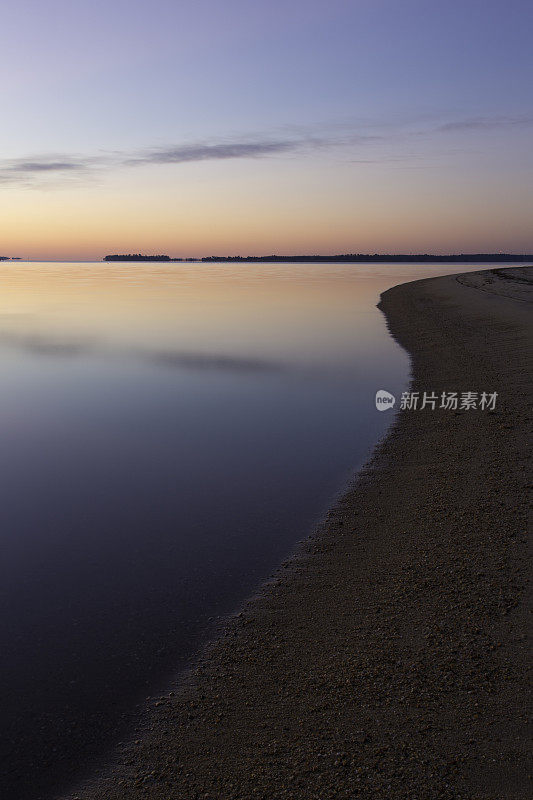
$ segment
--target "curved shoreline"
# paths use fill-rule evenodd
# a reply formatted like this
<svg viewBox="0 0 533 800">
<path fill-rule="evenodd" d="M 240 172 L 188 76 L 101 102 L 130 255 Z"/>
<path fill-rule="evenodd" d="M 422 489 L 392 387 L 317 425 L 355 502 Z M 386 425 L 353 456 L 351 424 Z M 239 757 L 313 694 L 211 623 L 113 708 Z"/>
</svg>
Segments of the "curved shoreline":
<svg viewBox="0 0 533 800">
<path fill-rule="evenodd" d="M 486 271 L 406 283 L 384 292 L 380 305 L 392 334 L 412 357 L 411 391 L 498 391 L 497 411 L 401 411 L 386 439 L 378 447 L 373 458 L 316 533 L 259 597 L 252 599 L 203 656 L 188 681 L 155 702 L 140 737 L 122 750 L 111 774 L 67 797 L 88 799 L 246 800 L 250 798 L 308 800 L 375 798 L 495 800 L 529 797 L 524 701 L 526 690 L 526 473 L 529 386 L 526 344 L 531 328 L 526 301 L 509 293 L 508 278 Z"/>
</svg>

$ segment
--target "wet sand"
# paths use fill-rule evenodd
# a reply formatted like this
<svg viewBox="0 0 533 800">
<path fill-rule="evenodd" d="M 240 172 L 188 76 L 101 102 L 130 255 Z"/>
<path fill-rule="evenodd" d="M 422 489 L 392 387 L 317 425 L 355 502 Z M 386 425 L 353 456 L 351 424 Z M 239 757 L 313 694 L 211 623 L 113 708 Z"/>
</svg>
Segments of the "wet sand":
<svg viewBox="0 0 533 800">
<path fill-rule="evenodd" d="M 282 800 L 424 799 L 495 800 L 530 797 L 533 769 L 528 760 L 527 718 L 528 656 L 526 634 L 530 602 L 528 590 L 527 498 L 531 387 L 528 365 L 531 343 L 532 267 L 493 270 L 403 284 L 384 293 L 380 304 L 393 336 L 409 351 L 412 361 L 412 391 L 498 392 L 496 410 L 401 410 L 389 435 L 320 528 L 225 628 L 219 639 L 205 650 L 196 668 L 161 697 L 153 698 L 135 739 L 120 749 L 111 768 L 91 783 L 64 796 L 86 800 L 199 800 Z"/>
</svg>

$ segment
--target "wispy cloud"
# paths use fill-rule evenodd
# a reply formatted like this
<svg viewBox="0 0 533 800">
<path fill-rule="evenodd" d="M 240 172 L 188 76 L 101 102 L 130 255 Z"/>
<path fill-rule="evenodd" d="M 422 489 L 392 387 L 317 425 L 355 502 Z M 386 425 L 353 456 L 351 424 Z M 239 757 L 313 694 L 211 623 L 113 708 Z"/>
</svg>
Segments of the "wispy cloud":
<svg viewBox="0 0 533 800">
<path fill-rule="evenodd" d="M 336 147 L 366 145 L 383 138 L 377 135 L 361 134 L 357 132 L 314 135 L 303 131 L 298 135 L 284 138 L 264 137 L 251 137 L 242 140 L 230 141 L 186 143 L 145 149 L 131 152 L 119 152 L 85 157 L 68 155 L 36 156 L 0 161 L 0 184 L 25 184 L 29 186 L 46 181 L 93 175 L 113 169 L 140 167 L 150 165 L 176 165 L 196 162 L 245 159 L 257 159 L 293 153 L 301 153 Z"/>
<path fill-rule="evenodd" d="M 533 116 L 526 116 L 512 117 L 508 116 L 490 117 L 483 117 L 474 117 L 448 122 L 438 126 L 435 130 L 442 132 L 492 130 L 502 128 L 521 126 L 527 126 L 533 124 Z"/>
<path fill-rule="evenodd" d="M 10 163 L 12 164 L 6 167 L 6 172 L 25 173 L 34 173 L 54 171 L 61 171 L 78 170 L 85 167 L 85 165 L 72 161 L 31 161 L 21 160 Z"/>
<path fill-rule="evenodd" d="M 206 141 L 168 145 L 127 152 L 116 152 L 91 155 L 53 154 L 0 161 L 0 185 L 51 185 L 78 178 L 88 179 L 105 171 L 154 165 L 177 165 L 198 162 L 223 160 L 256 159 L 328 150 L 351 151 L 349 161 L 353 163 L 382 163 L 399 160 L 410 161 L 410 154 L 398 153 L 400 145 L 418 137 L 429 137 L 456 132 L 464 133 L 523 127 L 533 124 L 533 115 L 517 116 L 483 116 L 458 118 L 437 124 L 421 124 L 421 118 L 414 118 L 410 126 L 405 118 L 399 121 L 381 120 L 372 125 L 369 121 L 333 124 L 311 130 L 300 126 L 285 130 L 284 134 L 248 136 L 238 140 Z M 370 158 L 365 157 L 366 148 L 373 145 L 388 147 L 390 152 L 379 152 Z"/>
<path fill-rule="evenodd" d="M 285 141 L 235 142 L 212 144 L 197 144 L 177 146 L 166 148 L 149 150 L 136 156 L 124 159 L 123 164 L 128 165 L 155 164 L 177 164 L 198 161 L 249 158 L 254 158 L 297 150 L 302 145 L 302 141 L 296 140 L 287 140 Z"/>
<path fill-rule="evenodd" d="M 13 183 L 20 183 L 31 185 L 35 179 L 43 178 L 43 179 L 74 176 L 84 174 L 88 174 L 90 170 L 103 166 L 103 160 L 95 157 L 77 157 L 65 154 L 55 155 L 30 156 L 23 158 L 0 161 L 0 183 L 6 184 Z"/>
<path fill-rule="evenodd" d="M 301 138 L 297 139 L 273 140 L 228 141 L 213 143 L 196 143 L 153 148 L 131 152 L 121 152 L 99 156 L 75 157 L 67 155 L 37 156 L 0 161 L 0 183 L 25 183 L 31 185 L 35 180 L 95 174 L 103 170 L 150 165 L 169 165 L 212 160 L 245 159 L 254 159 L 298 151 L 305 147 L 317 147 L 319 142 Z"/>
</svg>

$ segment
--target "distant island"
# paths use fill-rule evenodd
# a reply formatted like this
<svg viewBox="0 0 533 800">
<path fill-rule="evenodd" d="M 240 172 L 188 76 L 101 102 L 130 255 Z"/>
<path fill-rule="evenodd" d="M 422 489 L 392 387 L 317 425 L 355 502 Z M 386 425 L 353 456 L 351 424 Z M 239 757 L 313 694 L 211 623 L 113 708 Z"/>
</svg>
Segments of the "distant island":
<svg viewBox="0 0 533 800">
<path fill-rule="evenodd" d="M 468 263 L 533 261 L 533 254 L 487 253 L 475 254 L 450 254 L 446 255 L 424 254 L 345 254 L 328 256 L 318 255 L 306 255 L 286 256 L 282 255 L 254 256 L 211 256 L 200 258 L 172 258 L 167 255 L 144 255 L 138 254 L 116 255 L 106 255 L 103 260 L 107 262 L 142 261 L 173 262 L 269 262 L 305 263 L 391 263 L 434 263 L 445 262 Z"/>
<path fill-rule="evenodd" d="M 112 261 L 170 261 L 183 260 L 181 259 L 172 259 L 167 255 L 152 255 L 130 254 L 125 255 L 106 255 L 103 260 L 107 262 Z"/>
</svg>

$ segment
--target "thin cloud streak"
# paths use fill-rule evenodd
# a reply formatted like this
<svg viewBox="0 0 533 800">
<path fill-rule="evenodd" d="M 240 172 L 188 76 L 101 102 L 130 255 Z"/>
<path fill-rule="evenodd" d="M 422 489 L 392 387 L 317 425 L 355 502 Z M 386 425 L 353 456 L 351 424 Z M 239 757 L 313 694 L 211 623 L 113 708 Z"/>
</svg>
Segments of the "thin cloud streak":
<svg viewBox="0 0 533 800">
<path fill-rule="evenodd" d="M 0 183 L 23 183 L 30 185 L 33 178 L 51 175 L 63 175 L 68 176 L 86 174 L 93 168 L 104 165 L 103 160 L 95 157 L 74 157 L 66 154 L 56 155 L 30 156 L 18 159 L 0 161 Z"/>
<path fill-rule="evenodd" d="M 245 158 L 256 158 L 268 155 L 286 152 L 294 150 L 301 146 L 301 142 L 297 140 L 288 141 L 242 142 L 217 144 L 211 145 L 205 144 L 178 146 L 162 149 L 149 151 L 144 155 L 126 159 L 121 163 L 125 165 L 160 164 L 175 164 L 209 160 L 219 160 Z"/>
<path fill-rule="evenodd" d="M 384 123 L 376 124 L 375 128 L 381 128 L 382 133 L 361 133 L 355 129 L 350 133 L 345 132 L 348 125 L 342 125 L 343 133 L 339 133 L 339 126 L 332 125 L 329 132 L 319 136 L 303 131 L 293 138 L 253 138 L 248 141 L 227 141 L 211 143 L 201 142 L 146 149 L 128 153 L 118 152 L 108 155 L 82 157 L 65 154 L 45 156 L 27 156 L 23 158 L 0 161 L 0 184 L 17 184 L 32 187 L 41 179 L 96 175 L 103 171 L 152 165 L 176 165 L 188 163 L 223 160 L 254 159 L 293 153 L 301 153 L 338 148 L 361 147 L 374 144 L 395 144 L 401 139 L 405 141 L 411 136 L 424 136 L 460 132 L 471 132 L 532 125 L 533 116 L 501 117 L 475 117 L 451 121 L 424 131 L 420 130 L 400 133 Z M 391 157 L 385 154 L 384 158 L 368 159 L 350 159 L 351 163 L 382 163 L 388 160 L 409 160 L 407 156 Z"/>
<path fill-rule="evenodd" d="M 533 121 L 533 116 L 523 116 L 521 117 L 477 117 L 446 123 L 441 125 L 436 128 L 436 132 L 442 132 L 490 130 L 507 127 L 522 126 L 532 125 Z"/>
<path fill-rule="evenodd" d="M 93 173 L 104 170 L 151 165 L 169 165 L 214 160 L 221 160 L 251 158 L 253 159 L 296 151 L 307 145 L 317 146 L 317 142 L 311 142 L 305 139 L 225 142 L 212 144 L 200 143 L 149 149 L 132 153 L 116 153 L 112 155 L 99 157 L 95 156 L 74 158 L 67 155 L 48 157 L 29 157 L 0 162 L 0 183 L 27 183 L 33 178 L 55 174 L 59 177 L 63 174 L 67 175 Z"/>
<path fill-rule="evenodd" d="M 10 167 L 8 167 L 8 171 L 27 173 L 51 171 L 59 171 L 76 170 L 85 168 L 85 165 L 73 162 L 63 161 L 45 161 L 41 162 L 33 161 L 20 161 L 15 163 Z"/>
</svg>

